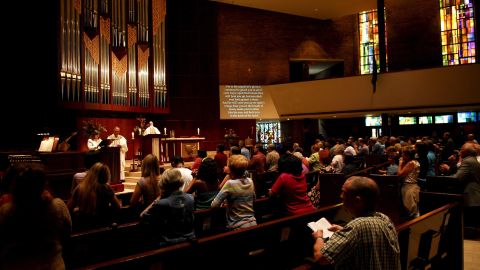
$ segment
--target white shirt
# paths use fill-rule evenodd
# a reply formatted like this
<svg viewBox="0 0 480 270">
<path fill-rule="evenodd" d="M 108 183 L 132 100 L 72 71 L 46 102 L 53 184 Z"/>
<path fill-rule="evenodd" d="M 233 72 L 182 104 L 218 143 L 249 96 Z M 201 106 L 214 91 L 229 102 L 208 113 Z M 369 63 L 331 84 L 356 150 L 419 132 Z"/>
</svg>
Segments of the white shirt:
<svg viewBox="0 0 480 270">
<path fill-rule="evenodd" d="M 192 172 L 190 169 L 181 167 L 183 168 L 175 168 L 179 170 L 182 176 L 182 179 L 184 183 L 180 190 L 185 191 L 187 187 L 188 187 L 190 183 L 193 179 Z"/>
<path fill-rule="evenodd" d="M 355 155 L 357 154 L 353 146 L 349 146 L 345 149 L 344 153 L 349 153 L 353 156 L 357 156 Z"/>
<path fill-rule="evenodd" d="M 103 140 L 99 138 L 97 139 L 88 139 L 87 145 L 89 150 L 95 150 L 99 147 L 98 146 L 102 141 Z"/>
<path fill-rule="evenodd" d="M 335 173 L 341 173 L 345 165 L 344 163 L 343 156 L 344 155 L 335 155 L 332 160 L 331 165 Z"/>
</svg>

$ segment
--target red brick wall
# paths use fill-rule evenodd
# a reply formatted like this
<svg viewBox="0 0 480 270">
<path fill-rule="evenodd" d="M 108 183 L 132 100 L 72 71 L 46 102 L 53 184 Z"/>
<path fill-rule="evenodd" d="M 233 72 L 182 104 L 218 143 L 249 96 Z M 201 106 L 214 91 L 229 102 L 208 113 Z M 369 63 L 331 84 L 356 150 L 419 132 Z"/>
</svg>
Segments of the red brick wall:
<svg viewBox="0 0 480 270">
<path fill-rule="evenodd" d="M 414 0 L 405 1 L 385 0 L 388 43 L 387 47 L 388 53 L 388 63 L 389 71 L 397 71 L 442 66 L 439 5 L 439 0 L 424 0 L 422 1 Z"/>
<path fill-rule="evenodd" d="M 355 74 L 356 66 L 355 34 L 356 24 L 355 16 L 348 16 L 333 20 L 324 21 L 255 9 L 216 3 L 218 10 L 218 45 L 219 67 L 219 84 L 275 84 L 289 82 L 289 58 L 345 59 L 345 72 L 346 76 Z"/>
</svg>

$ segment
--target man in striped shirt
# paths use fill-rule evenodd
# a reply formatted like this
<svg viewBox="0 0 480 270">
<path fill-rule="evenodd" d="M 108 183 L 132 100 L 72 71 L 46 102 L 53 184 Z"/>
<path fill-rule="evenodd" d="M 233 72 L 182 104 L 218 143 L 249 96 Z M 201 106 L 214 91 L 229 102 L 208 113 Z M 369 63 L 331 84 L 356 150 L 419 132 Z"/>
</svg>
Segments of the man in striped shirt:
<svg viewBox="0 0 480 270">
<path fill-rule="evenodd" d="M 323 230 L 318 230 L 312 234 L 315 239 L 314 250 L 314 258 L 321 264 L 334 264 L 335 269 L 362 269 L 377 270 L 386 269 L 393 270 L 400 269 L 400 250 L 395 227 L 388 217 L 379 212 L 375 212 L 375 206 L 379 192 L 378 186 L 372 179 L 365 177 L 353 176 L 346 180 L 342 188 L 342 198 L 345 208 L 356 217 L 344 226 L 334 225 L 328 229 L 335 232 L 327 242 L 323 237 Z"/>
</svg>

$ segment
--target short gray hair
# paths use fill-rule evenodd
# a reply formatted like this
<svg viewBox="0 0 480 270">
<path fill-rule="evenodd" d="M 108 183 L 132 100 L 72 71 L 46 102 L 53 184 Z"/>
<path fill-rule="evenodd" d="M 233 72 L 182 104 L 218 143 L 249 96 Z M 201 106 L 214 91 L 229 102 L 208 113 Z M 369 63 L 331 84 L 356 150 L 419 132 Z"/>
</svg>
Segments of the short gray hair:
<svg viewBox="0 0 480 270">
<path fill-rule="evenodd" d="M 160 180 L 158 184 L 159 188 L 163 191 L 170 192 L 168 193 L 178 190 L 184 184 L 180 170 L 173 168 L 165 171 L 162 175 Z"/>
</svg>

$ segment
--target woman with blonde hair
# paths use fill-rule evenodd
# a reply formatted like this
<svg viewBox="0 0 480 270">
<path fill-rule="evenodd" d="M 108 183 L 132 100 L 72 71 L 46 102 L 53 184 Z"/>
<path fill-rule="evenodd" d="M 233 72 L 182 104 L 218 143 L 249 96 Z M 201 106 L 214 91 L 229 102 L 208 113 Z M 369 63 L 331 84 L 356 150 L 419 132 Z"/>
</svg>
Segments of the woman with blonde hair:
<svg viewBox="0 0 480 270">
<path fill-rule="evenodd" d="M 133 207 L 139 204 L 143 205 L 142 209 L 146 207 L 152 203 L 160 194 L 160 190 L 158 186 L 158 182 L 160 173 L 159 164 L 158 158 L 154 154 L 149 154 L 144 158 L 142 162 L 141 173 L 141 177 L 138 182 L 132 195 L 130 202 L 130 206 Z"/>
<path fill-rule="evenodd" d="M 74 228 L 86 228 L 101 225 L 107 225 L 113 221 L 113 212 L 117 210 L 121 207 L 121 204 L 108 184 L 110 180 L 111 176 L 108 166 L 99 162 L 94 164 L 85 177 L 83 182 L 78 185 L 74 190 L 72 196 L 67 205 L 72 215 Z"/>
<path fill-rule="evenodd" d="M 244 155 L 234 155 L 230 157 L 228 164 L 229 172 L 229 178 L 216 196 L 211 205 L 212 208 L 219 208 L 225 200 L 227 203 L 227 209 L 226 213 L 227 229 L 232 230 L 244 228 L 257 225 L 254 212 L 253 205 L 255 198 L 255 191 L 253 181 L 249 178 L 245 176 L 245 172 L 248 166 L 248 161 Z"/>
</svg>

